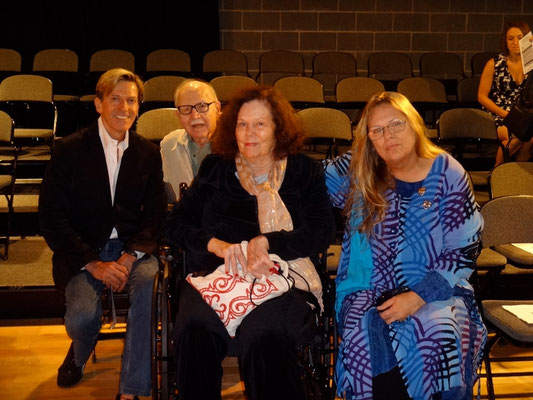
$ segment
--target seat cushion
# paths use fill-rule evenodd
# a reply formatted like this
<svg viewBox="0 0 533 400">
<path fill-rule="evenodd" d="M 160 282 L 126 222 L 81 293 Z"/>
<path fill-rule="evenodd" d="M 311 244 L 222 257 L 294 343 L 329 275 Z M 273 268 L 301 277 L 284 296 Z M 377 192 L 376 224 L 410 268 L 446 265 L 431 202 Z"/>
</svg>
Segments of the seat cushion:
<svg viewBox="0 0 533 400">
<path fill-rule="evenodd" d="M 54 133 L 55 132 L 51 129 L 27 129 L 19 128 L 21 129 L 16 128 L 14 132 L 14 137 L 17 138 L 49 138 L 53 137 Z"/>
<path fill-rule="evenodd" d="M 495 250 L 503 255 L 508 258 L 511 263 L 517 266 L 529 267 L 533 268 L 533 254 L 518 247 L 511 244 L 504 244 L 495 246 Z"/>
<path fill-rule="evenodd" d="M 533 301 L 492 300 L 483 300 L 482 305 L 483 315 L 485 320 L 515 340 L 526 343 L 530 343 L 533 344 L 533 324 L 529 324 L 519 318 L 502 307 L 504 305 L 519 305 L 524 304 L 533 305 Z"/>
<path fill-rule="evenodd" d="M 93 102 L 96 97 L 97 96 L 92 94 L 90 95 L 85 95 L 80 97 L 80 101 L 85 102 Z"/>
<path fill-rule="evenodd" d="M 80 101 L 80 97 L 79 96 L 71 95 L 67 95 L 56 94 L 53 98 L 54 102 L 60 101 Z"/>
<path fill-rule="evenodd" d="M 485 269 L 493 267 L 504 267 L 507 263 L 507 258 L 500 253 L 493 250 L 489 248 L 484 248 L 480 253 L 477 259 L 476 264 L 477 262 L 477 267 L 481 269 Z"/>
<path fill-rule="evenodd" d="M 11 185 L 12 180 L 12 176 L 10 175 L 0 175 L 0 189 L 2 189 Z"/>
</svg>

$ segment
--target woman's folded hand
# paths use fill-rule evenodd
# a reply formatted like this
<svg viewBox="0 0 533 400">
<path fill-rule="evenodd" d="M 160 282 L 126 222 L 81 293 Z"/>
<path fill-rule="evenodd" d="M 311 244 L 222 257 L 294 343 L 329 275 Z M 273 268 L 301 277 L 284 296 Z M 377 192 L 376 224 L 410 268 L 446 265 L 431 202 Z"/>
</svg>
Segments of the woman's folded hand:
<svg viewBox="0 0 533 400">
<path fill-rule="evenodd" d="M 247 265 L 247 271 L 259 279 L 270 276 L 272 273 L 271 269 L 274 267 L 274 263 L 270 260 L 268 252 L 269 246 L 268 240 L 265 236 L 261 235 L 250 240 L 248 244 L 247 253 L 248 260 Z"/>
<path fill-rule="evenodd" d="M 377 307 L 377 309 L 382 319 L 388 324 L 397 321 L 404 321 L 409 316 L 415 313 L 421 306 L 425 304 L 424 300 L 413 291 L 408 291 L 410 292 L 403 293 L 393 297 L 386 301 L 381 305 Z"/>
<path fill-rule="evenodd" d="M 225 268 L 226 272 L 235 275 L 241 275 L 237 265 L 239 263 L 242 267 L 242 276 L 246 275 L 247 267 L 247 262 L 242 250 L 240 243 L 233 244 L 214 238 L 212 238 L 208 243 L 207 247 L 208 251 L 224 259 Z"/>
</svg>

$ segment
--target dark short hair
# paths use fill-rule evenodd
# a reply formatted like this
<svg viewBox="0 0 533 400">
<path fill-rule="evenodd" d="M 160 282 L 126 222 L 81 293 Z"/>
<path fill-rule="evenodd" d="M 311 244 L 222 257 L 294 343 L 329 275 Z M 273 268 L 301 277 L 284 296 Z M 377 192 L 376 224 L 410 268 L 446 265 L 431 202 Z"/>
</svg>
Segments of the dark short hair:
<svg viewBox="0 0 533 400">
<path fill-rule="evenodd" d="M 239 111 L 244 104 L 254 100 L 264 101 L 270 109 L 275 126 L 275 143 L 272 156 L 276 159 L 281 159 L 290 154 L 296 154 L 302 149 L 305 138 L 304 132 L 301 123 L 289 101 L 277 90 L 269 86 L 259 85 L 254 87 L 244 89 L 235 94 L 229 102 L 223 109 L 212 142 L 212 151 L 226 158 L 234 159 L 239 151 L 235 133 Z"/>
<path fill-rule="evenodd" d="M 507 33 L 510 28 L 519 28 L 524 36 L 525 35 L 529 32 L 530 32 L 530 28 L 528 24 L 524 21 L 519 20 L 515 20 L 513 21 L 509 21 L 505 24 L 502 35 L 501 40 L 501 48 L 504 55 L 508 55 L 509 54 L 509 50 L 507 46 L 507 43 L 506 39 Z"/>
</svg>

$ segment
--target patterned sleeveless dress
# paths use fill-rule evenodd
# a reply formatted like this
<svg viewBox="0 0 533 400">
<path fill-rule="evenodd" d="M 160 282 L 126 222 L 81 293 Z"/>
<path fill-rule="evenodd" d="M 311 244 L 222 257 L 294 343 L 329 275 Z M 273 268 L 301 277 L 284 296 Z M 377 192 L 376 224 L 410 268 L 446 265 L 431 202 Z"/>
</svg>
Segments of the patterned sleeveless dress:
<svg viewBox="0 0 533 400">
<path fill-rule="evenodd" d="M 525 85 L 525 78 L 519 86 L 513 79 L 508 69 L 506 57 L 503 53 L 501 53 L 494 58 L 494 73 L 492 85 L 488 97 L 498 106 L 507 111 L 510 110 Z M 483 108 L 484 110 L 489 112 L 493 117 L 497 126 L 499 127 L 503 125 L 503 118 L 490 111 Z"/>
<path fill-rule="evenodd" d="M 385 195 L 389 206 L 384 220 L 375 226 L 373 235 L 369 236 L 371 270 L 370 287 L 366 289 L 346 289 L 354 268 L 350 252 L 354 251 L 350 230 L 345 232 L 337 275 L 337 317 L 341 340 L 336 370 L 337 393 L 349 399 L 372 399 L 372 377 L 398 366 L 410 397 L 414 399 L 429 400 L 433 394 L 440 393 L 443 400 L 472 399 L 472 390 L 482 358 L 482 353 L 487 333 L 476 304 L 473 291 L 468 279 L 475 268 L 483 222 L 469 186 L 464 168 L 448 154 L 442 152 L 434 161 L 428 176 L 415 187 L 408 190 L 388 190 Z M 400 286 L 408 287 L 425 300 L 426 304 L 404 321 L 386 325 L 377 312 L 373 303 L 383 292 Z M 351 153 L 326 162 L 326 182 L 333 205 L 342 209 L 346 201 Z"/>
</svg>

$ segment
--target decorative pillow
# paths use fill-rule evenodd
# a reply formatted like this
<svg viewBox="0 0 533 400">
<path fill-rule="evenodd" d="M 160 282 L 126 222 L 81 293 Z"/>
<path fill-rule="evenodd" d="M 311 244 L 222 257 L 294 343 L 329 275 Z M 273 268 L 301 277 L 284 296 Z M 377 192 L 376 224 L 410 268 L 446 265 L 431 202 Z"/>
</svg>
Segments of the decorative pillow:
<svg viewBox="0 0 533 400">
<path fill-rule="evenodd" d="M 218 315 L 225 326 L 230 336 L 234 337 L 237 329 L 244 317 L 257 306 L 270 299 L 277 297 L 289 290 L 295 282 L 289 275 L 289 264 L 274 254 L 269 254 L 270 258 L 275 264 L 275 268 L 268 278 L 264 277 L 259 280 L 249 273 L 243 275 L 241 266 L 237 265 L 241 273 L 235 276 L 225 272 L 225 264 L 220 265 L 214 272 L 204 277 L 188 275 L 186 279 L 200 293 L 202 297 L 213 309 Z M 247 242 L 243 241 L 241 247 L 244 255 L 247 256 Z"/>
</svg>

